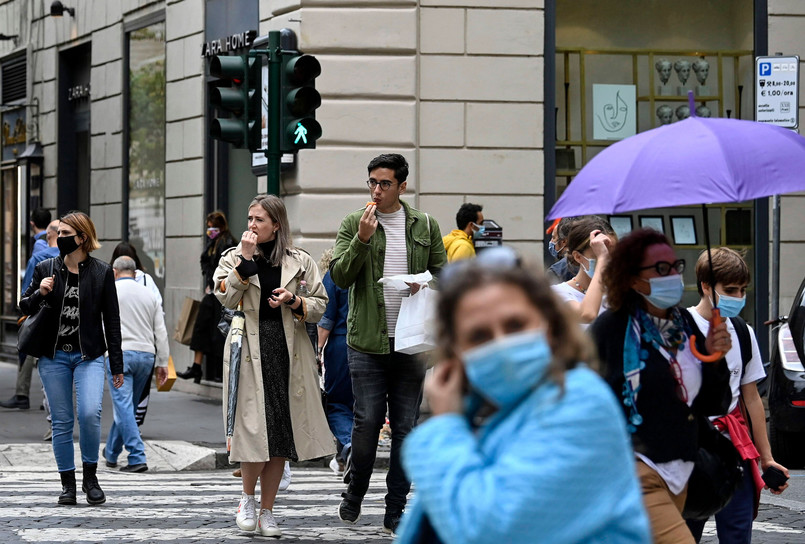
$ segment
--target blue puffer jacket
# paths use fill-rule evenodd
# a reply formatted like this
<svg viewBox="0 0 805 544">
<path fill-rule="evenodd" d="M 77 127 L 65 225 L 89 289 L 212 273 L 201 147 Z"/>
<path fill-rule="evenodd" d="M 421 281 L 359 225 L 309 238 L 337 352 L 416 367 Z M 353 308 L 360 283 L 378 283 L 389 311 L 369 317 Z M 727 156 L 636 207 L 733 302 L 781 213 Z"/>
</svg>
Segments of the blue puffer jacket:
<svg viewBox="0 0 805 544">
<path fill-rule="evenodd" d="M 398 543 L 419 543 L 428 519 L 442 543 L 482 543 L 509 544 L 547 542 L 554 544 L 573 543 L 641 544 L 651 542 L 649 525 L 644 509 L 633 456 L 622 413 L 612 393 L 600 377 L 587 368 L 578 368 L 566 372 L 564 394 L 554 382 L 545 382 L 509 412 L 496 414 L 475 434 L 466 418 L 457 414 L 436 416 L 414 430 L 407 436 L 403 448 L 403 465 L 415 486 L 415 498 L 400 527 Z"/>
</svg>

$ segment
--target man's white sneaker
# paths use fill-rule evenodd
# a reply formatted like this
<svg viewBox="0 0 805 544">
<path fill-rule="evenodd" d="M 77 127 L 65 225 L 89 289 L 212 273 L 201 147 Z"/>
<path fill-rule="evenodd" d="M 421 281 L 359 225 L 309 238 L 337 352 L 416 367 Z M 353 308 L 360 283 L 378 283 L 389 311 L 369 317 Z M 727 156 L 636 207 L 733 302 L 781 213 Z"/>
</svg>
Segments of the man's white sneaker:
<svg viewBox="0 0 805 544">
<path fill-rule="evenodd" d="M 292 476 L 289 463 L 290 462 L 286 461 L 284 466 L 283 473 L 279 486 L 279 491 L 283 491 L 287 490 L 291 483 L 291 478 Z"/>
<path fill-rule="evenodd" d="M 261 536 L 278 537 L 282 536 L 282 532 L 279 528 L 271 510 L 267 509 L 261 509 L 259 519 L 258 526 Z"/>
<path fill-rule="evenodd" d="M 255 507 L 255 499 L 254 495 L 248 495 L 243 493 L 240 501 L 236 518 L 236 522 L 239 528 L 244 531 L 254 531 L 257 525 L 257 519 Z"/>
</svg>

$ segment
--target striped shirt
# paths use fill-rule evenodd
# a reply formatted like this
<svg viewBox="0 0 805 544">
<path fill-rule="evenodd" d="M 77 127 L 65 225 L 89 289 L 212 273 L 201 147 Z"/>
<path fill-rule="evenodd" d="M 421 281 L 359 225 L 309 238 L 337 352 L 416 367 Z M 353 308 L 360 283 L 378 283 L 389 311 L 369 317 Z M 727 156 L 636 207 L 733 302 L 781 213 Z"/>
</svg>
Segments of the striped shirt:
<svg viewBox="0 0 805 544">
<path fill-rule="evenodd" d="M 407 250 L 406 241 L 406 218 L 404 208 L 400 207 L 398 211 L 391 213 L 376 212 L 377 218 L 385 233 L 386 241 L 383 275 L 385 277 L 404 274 L 408 274 Z M 408 293 L 399 291 L 395 288 L 384 284 L 384 296 L 388 336 L 392 339 L 395 335 L 395 328 L 403 296 Z"/>
</svg>

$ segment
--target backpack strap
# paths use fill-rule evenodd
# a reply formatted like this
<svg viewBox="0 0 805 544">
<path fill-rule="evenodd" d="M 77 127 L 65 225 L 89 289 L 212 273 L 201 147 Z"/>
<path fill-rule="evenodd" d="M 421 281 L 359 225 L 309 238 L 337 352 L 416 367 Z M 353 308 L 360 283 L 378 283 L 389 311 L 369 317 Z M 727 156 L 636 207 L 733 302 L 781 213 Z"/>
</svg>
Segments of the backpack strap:
<svg viewBox="0 0 805 544">
<path fill-rule="evenodd" d="M 752 357 L 752 350 L 751 335 L 747 324 L 741 317 L 732 317 L 729 318 L 735 329 L 739 342 L 741 354 L 742 363 L 741 376 L 742 381 L 746 366 Z"/>
</svg>

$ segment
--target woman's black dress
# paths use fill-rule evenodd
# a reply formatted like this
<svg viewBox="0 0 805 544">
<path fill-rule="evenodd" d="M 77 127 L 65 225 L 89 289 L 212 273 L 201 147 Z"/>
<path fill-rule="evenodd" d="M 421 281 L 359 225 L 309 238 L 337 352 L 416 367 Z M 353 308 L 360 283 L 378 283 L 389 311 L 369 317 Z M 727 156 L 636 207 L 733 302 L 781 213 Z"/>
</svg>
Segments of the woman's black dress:
<svg viewBox="0 0 805 544">
<path fill-rule="evenodd" d="M 281 308 L 272 308 L 267 301 L 274 289 L 280 287 L 281 277 L 281 266 L 272 267 L 266 258 L 255 256 L 261 288 L 261 298 L 259 312 L 259 332 L 260 356 L 265 404 L 266 420 L 269 454 L 273 457 L 284 457 L 294 461 L 298 459 L 293 437 L 289 400 L 290 361 L 282 319 Z M 263 255 L 270 256 L 275 243 L 271 241 L 260 245 Z"/>
</svg>

